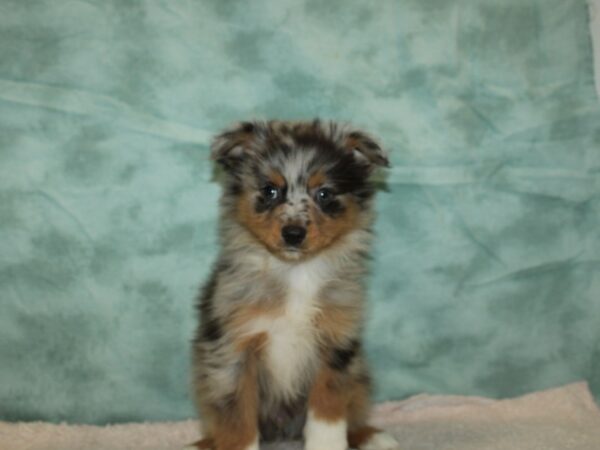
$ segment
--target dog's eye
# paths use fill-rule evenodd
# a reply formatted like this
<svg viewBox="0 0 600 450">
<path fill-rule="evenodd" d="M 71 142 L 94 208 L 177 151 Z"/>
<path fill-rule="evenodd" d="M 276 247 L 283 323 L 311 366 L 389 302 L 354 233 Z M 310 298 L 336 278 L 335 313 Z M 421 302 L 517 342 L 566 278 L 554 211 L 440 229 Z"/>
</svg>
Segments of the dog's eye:
<svg viewBox="0 0 600 450">
<path fill-rule="evenodd" d="M 278 188 L 272 185 L 267 185 L 262 189 L 262 193 L 265 198 L 266 199 L 271 201 L 275 200 L 279 198 L 280 192 Z"/>
<path fill-rule="evenodd" d="M 333 200 L 334 195 L 332 190 L 328 188 L 320 188 L 316 193 L 316 199 L 318 203 L 322 204 L 326 204 Z"/>
</svg>

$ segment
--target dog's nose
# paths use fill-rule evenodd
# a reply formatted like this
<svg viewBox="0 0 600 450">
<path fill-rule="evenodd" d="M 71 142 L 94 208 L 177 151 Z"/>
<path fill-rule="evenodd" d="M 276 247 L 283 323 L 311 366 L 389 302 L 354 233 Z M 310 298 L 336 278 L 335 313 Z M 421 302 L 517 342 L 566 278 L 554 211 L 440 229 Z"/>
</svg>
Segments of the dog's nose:
<svg viewBox="0 0 600 450">
<path fill-rule="evenodd" d="M 294 246 L 298 246 L 304 241 L 306 234 L 306 229 L 303 227 L 295 225 L 287 225 L 282 228 L 282 236 L 284 241 L 287 245 Z"/>
</svg>

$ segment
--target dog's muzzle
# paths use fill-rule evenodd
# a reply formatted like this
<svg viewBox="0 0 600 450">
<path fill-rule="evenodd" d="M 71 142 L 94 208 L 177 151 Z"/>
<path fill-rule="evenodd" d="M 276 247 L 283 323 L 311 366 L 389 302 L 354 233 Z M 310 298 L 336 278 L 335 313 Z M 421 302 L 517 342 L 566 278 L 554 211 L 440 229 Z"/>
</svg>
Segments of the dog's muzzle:
<svg viewBox="0 0 600 450">
<path fill-rule="evenodd" d="M 304 227 L 296 225 L 287 225 L 283 227 L 281 232 L 284 243 L 289 246 L 296 247 L 300 246 L 304 240 L 306 236 L 306 230 Z"/>
</svg>

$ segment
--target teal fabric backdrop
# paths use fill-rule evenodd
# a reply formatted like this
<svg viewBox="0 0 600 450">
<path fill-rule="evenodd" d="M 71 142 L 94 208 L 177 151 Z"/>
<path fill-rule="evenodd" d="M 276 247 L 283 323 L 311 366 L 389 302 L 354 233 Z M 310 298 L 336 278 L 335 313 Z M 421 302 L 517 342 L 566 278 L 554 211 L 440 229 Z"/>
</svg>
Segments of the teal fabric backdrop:
<svg viewBox="0 0 600 450">
<path fill-rule="evenodd" d="M 396 399 L 420 392 L 510 396 L 586 378 L 597 396 L 600 392 L 600 107 L 594 91 L 587 7 L 583 0 L 251 1 L 200 1 L 4 0 L 0 5 L 0 419 L 102 423 L 135 420 L 182 419 L 194 414 L 189 392 L 189 342 L 194 328 L 193 299 L 215 256 L 215 220 L 219 188 L 213 179 L 207 145 L 210 135 L 235 120 L 251 118 L 328 118 L 351 121 L 377 134 L 390 150 L 393 164 L 378 202 L 379 219 L 370 281 L 371 305 L 367 333 L 368 354 L 376 374 L 377 400 Z"/>
</svg>

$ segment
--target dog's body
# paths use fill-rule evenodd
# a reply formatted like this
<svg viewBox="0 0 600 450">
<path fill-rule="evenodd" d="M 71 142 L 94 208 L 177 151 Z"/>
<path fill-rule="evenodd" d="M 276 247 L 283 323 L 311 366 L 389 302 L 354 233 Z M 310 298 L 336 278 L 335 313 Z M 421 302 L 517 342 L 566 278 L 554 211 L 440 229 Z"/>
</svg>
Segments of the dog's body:
<svg viewBox="0 0 600 450">
<path fill-rule="evenodd" d="M 392 448 L 376 429 L 367 425 L 370 382 L 360 343 L 363 323 L 364 293 L 363 278 L 371 236 L 373 186 L 368 179 L 376 165 L 387 165 L 387 159 L 378 145 L 364 133 L 347 129 L 334 123 L 273 121 L 240 124 L 218 136 L 212 145 L 213 157 L 224 167 L 226 178 L 221 204 L 220 230 L 221 254 L 199 300 L 200 324 L 194 343 L 194 380 L 197 402 L 205 424 L 205 437 L 197 446 L 221 450 L 257 450 L 259 440 L 290 439 L 304 436 L 307 450 L 343 450 L 349 446 Z"/>
</svg>

